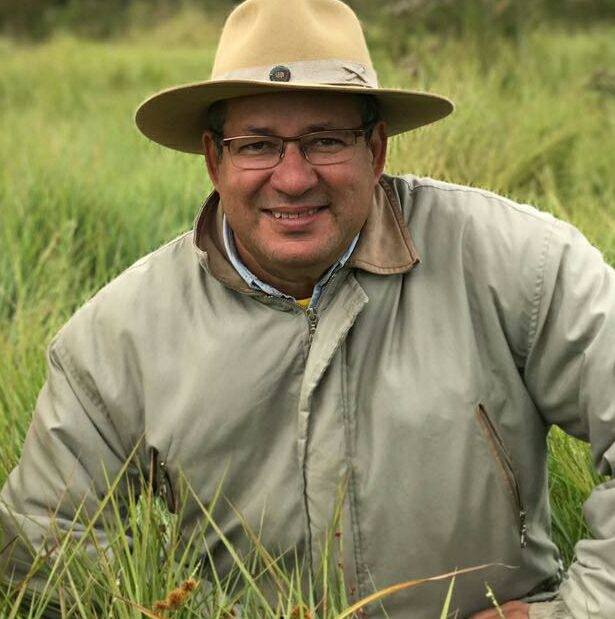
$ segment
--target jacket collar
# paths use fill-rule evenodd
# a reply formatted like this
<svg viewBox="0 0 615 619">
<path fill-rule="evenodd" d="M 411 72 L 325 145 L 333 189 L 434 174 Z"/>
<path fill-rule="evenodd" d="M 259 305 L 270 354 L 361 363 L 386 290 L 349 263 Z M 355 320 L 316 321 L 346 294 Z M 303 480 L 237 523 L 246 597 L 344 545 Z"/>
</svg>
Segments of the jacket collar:
<svg viewBox="0 0 615 619">
<path fill-rule="evenodd" d="M 408 229 L 404 221 L 398 196 L 394 190 L 389 179 L 382 177 L 374 195 L 374 203 L 367 220 L 361 231 L 358 243 L 348 262 L 348 266 L 379 275 L 397 274 L 407 272 L 420 260 L 413 243 Z M 204 267 L 220 282 L 237 291 L 253 295 L 258 293 L 251 289 L 237 272 L 228 259 L 224 248 L 222 210 L 219 206 L 219 194 L 214 191 L 207 198 L 195 221 L 193 237 L 193 244 L 200 263 Z"/>
</svg>

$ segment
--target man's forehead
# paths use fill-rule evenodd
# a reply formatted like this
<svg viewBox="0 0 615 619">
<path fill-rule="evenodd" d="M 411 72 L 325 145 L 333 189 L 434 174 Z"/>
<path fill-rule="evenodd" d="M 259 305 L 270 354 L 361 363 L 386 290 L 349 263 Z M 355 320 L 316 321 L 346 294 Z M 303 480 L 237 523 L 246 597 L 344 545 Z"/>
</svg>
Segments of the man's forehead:
<svg viewBox="0 0 615 619">
<path fill-rule="evenodd" d="M 284 92 L 236 98 L 227 101 L 225 118 L 226 126 L 256 132 L 262 129 L 273 130 L 277 127 L 292 125 L 307 131 L 339 127 L 350 123 L 358 126 L 361 117 L 358 97 L 331 93 L 309 93 L 305 92 L 291 93 Z"/>
</svg>

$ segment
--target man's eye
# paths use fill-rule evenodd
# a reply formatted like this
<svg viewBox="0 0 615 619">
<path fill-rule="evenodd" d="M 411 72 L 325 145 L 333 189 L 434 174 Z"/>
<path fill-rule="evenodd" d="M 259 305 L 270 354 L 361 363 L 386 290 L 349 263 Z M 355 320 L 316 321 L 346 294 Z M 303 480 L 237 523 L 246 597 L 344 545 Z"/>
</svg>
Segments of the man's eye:
<svg viewBox="0 0 615 619">
<path fill-rule="evenodd" d="M 340 150 L 346 146 L 346 142 L 338 137 L 324 136 L 319 137 L 315 137 L 306 144 L 307 150 L 322 151 L 327 151 L 327 152 Z"/>
<path fill-rule="evenodd" d="M 275 142 L 263 140 L 258 141 L 246 143 L 239 145 L 238 152 L 239 154 L 244 155 L 267 154 L 268 153 L 275 152 L 277 149 Z"/>
<path fill-rule="evenodd" d="M 321 138 L 316 141 L 317 145 L 324 146 L 332 146 L 343 145 L 344 143 L 343 141 L 335 138 Z"/>
<path fill-rule="evenodd" d="M 336 138 L 322 138 L 317 142 L 322 146 L 334 146 L 343 145 L 344 141 L 343 140 L 339 140 Z"/>
</svg>

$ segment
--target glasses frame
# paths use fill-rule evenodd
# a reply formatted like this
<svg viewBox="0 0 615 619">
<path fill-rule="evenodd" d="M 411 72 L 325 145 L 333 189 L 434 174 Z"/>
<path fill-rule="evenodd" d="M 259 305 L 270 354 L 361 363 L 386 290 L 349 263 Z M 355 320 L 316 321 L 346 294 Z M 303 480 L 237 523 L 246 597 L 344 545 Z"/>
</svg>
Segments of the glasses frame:
<svg viewBox="0 0 615 619">
<path fill-rule="evenodd" d="M 285 137 L 274 135 L 267 135 L 253 134 L 234 136 L 220 139 L 221 146 L 227 146 L 229 153 L 229 157 L 234 166 L 239 169 L 250 170 L 263 170 L 272 169 L 278 165 L 284 157 L 287 143 L 292 142 L 297 142 L 299 146 L 299 150 L 306 161 L 312 165 L 321 166 L 335 165 L 349 161 L 354 157 L 354 150 L 349 158 L 339 162 L 321 163 L 315 163 L 310 160 L 300 142 L 304 138 L 315 135 L 320 135 L 332 133 L 337 133 L 341 131 L 350 132 L 354 135 L 355 140 L 352 146 L 356 146 L 358 137 L 363 136 L 373 129 L 373 126 L 367 125 L 363 125 L 356 128 L 341 128 L 326 130 L 309 132 L 295 136 Z M 262 167 L 247 167 L 239 165 L 235 162 L 231 153 L 230 146 L 233 141 L 248 138 L 275 138 L 282 141 L 282 148 L 276 161 L 273 165 Z"/>
</svg>

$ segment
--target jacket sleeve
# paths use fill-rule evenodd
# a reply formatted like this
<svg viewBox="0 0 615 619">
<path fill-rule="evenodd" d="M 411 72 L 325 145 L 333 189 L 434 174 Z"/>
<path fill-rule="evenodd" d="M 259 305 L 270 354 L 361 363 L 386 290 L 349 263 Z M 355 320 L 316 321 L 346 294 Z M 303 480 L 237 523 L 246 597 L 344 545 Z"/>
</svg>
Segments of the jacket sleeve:
<svg viewBox="0 0 615 619">
<path fill-rule="evenodd" d="M 601 255 L 575 228 L 556 220 L 552 225 L 536 275 L 534 295 L 529 301 L 528 351 L 524 373 L 525 383 L 537 407 L 548 424 L 555 424 L 571 435 L 590 442 L 593 460 L 598 471 L 605 475 L 612 475 L 615 468 L 615 271 L 605 263 Z M 615 617 L 615 480 L 610 480 L 594 489 L 582 509 L 594 538 L 581 540 L 574 549 L 576 557 L 559 592 L 574 619 Z"/>
<path fill-rule="evenodd" d="M 48 378 L 39 396 L 23 448 L 20 462 L 10 475 L 0 494 L 0 565 L 0 575 L 3 580 L 19 581 L 27 575 L 33 563 L 33 553 L 41 551 L 53 557 L 59 536 L 68 531 L 77 540 L 85 534 L 86 524 L 98 510 L 110 484 L 121 471 L 129 455 L 123 450 L 118 427 L 113 424 L 102 400 L 91 383 L 78 376 L 69 354 L 57 338 L 50 347 L 48 355 Z M 104 543 L 102 520 L 105 510 L 91 531 Z M 42 576 L 28 581 L 30 589 L 38 589 L 45 582 Z"/>
</svg>

